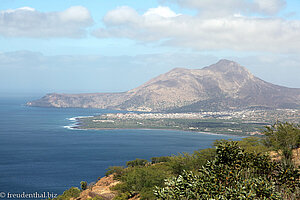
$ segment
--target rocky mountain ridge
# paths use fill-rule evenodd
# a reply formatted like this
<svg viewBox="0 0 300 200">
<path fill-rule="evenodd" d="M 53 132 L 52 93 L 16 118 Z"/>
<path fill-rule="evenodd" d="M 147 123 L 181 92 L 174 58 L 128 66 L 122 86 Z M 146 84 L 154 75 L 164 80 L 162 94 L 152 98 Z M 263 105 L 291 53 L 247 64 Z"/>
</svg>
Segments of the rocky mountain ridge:
<svg viewBox="0 0 300 200">
<path fill-rule="evenodd" d="M 264 81 L 256 77 L 252 74 L 244 67 L 235 62 L 223 59 L 215 64 L 199 69 L 194 69 L 176 68 L 164 74 L 158 76 L 154 78 L 142 85 L 126 92 L 118 93 L 102 93 L 80 94 L 61 94 L 51 93 L 38 100 L 26 103 L 29 106 L 56 107 L 71 107 L 94 108 L 123 110 L 142 111 L 155 111 L 183 112 L 210 111 L 234 109 L 261 108 L 300 108 L 300 89 L 289 88 L 272 84 Z"/>
</svg>

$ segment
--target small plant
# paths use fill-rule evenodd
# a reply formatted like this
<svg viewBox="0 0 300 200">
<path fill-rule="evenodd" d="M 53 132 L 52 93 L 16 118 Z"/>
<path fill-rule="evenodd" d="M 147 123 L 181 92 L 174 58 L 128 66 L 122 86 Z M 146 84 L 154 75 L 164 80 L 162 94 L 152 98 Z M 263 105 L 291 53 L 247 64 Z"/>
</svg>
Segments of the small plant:
<svg viewBox="0 0 300 200">
<path fill-rule="evenodd" d="M 86 181 L 82 181 L 80 182 L 81 188 L 81 190 L 86 190 L 87 188 L 87 182 Z"/>
</svg>

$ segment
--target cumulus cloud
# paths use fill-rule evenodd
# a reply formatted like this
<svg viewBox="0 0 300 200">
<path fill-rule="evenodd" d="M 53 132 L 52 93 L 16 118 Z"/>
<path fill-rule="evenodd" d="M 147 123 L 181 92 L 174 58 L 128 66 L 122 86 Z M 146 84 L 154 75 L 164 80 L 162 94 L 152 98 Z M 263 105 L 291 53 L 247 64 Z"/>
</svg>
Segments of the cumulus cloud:
<svg viewBox="0 0 300 200">
<path fill-rule="evenodd" d="M 253 8 L 255 8 L 252 10 L 256 10 L 259 13 L 263 13 L 265 14 L 272 15 L 277 13 L 285 7 L 286 3 L 284 0 L 254 0 Z"/>
<path fill-rule="evenodd" d="M 84 36 L 86 33 L 86 28 L 90 26 L 93 22 L 90 13 L 87 8 L 80 6 L 73 6 L 61 12 L 40 12 L 34 9 L 35 8 L 26 7 L 15 9 L 4 10 L 0 11 L 0 35 L 7 37 L 26 37 L 39 38 L 62 37 L 70 37 L 75 38 Z"/>
<path fill-rule="evenodd" d="M 289 20 L 272 17 L 250 17 L 239 15 L 209 17 L 193 16 L 178 14 L 166 7 L 151 8 L 143 14 L 139 14 L 133 9 L 129 7 L 120 7 L 107 13 L 103 20 L 106 27 L 96 30 L 93 34 L 98 37 L 110 37 L 129 38 L 135 40 L 152 42 L 153 41 L 161 41 L 163 45 L 167 45 L 190 48 L 197 50 L 225 50 L 248 51 L 286 52 L 299 52 L 300 48 L 300 20 Z M 258 9 L 263 9 L 268 5 L 272 5 L 275 0 L 263 0 Z M 275 5 L 271 10 L 277 10 Z M 194 1 L 197 2 L 209 2 L 207 1 Z M 238 1 L 232 0 L 232 2 L 238 3 Z"/>
<path fill-rule="evenodd" d="M 192 8 L 198 10 L 200 15 L 205 16 L 222 16 L 231 15 L 234 13 L 257 13 L 267 15 L 273 15 L 277 13 L 284 8 L 286 3 L 285 0 L 251 0 L 253 1 L 245 0 L 221 0 L 223 1 L 217 0 L 168 0 L 171 2 L 175 2 L 184 7 Z"/>
<path fill-rule="evenodd" d="M 177 14 L 168 7 L 158 6 L 160 7 L 154 8 L 150 8 L 146 13 L 145 11 L 144 16 L 149 17 L 149 16 L 158 17 L 156 16 L 167 18 L 179 16 L 182 14 Z"/>
</svg>

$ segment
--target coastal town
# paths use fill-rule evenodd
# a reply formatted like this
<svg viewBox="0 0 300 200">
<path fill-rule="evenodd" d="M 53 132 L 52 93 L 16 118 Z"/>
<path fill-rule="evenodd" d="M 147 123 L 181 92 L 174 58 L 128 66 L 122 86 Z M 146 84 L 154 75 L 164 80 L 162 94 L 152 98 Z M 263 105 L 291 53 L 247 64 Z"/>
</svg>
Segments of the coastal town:
<svg viewBox="0 0 300 200">
<path fill-rule="evenodd" d="M 97 116 L 77 119 L 79 125 L 74 128 L 87 129 L 148 129 L 171 129 L 191 131 L 205 132 L 223 134 L 248 135 L 260 135 L 265 126 L 271 125 L 278 121 L 280 122 L 284 121 L 296 124 L 300 122 L 300 111 L 296 109 L 275 109 L 271 110 L 250 110 L 230 111 L 208 112 L 175 113 L 140 113 L 136 112 L 118 113 L 108 113 Z"/>
</svg>

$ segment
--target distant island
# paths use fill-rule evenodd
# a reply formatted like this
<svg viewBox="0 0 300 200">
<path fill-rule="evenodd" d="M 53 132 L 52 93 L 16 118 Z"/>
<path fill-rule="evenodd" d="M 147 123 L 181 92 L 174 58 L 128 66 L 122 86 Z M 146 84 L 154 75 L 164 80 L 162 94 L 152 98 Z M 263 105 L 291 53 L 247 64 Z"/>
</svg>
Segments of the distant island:
<svg viewBox="0 0 300 200">
<path fill-rule="evenodd" d="M 289 88 L 272 84 L 257 78 L 244 67 L 235 62 L 227 60 L 221 60 L 217 63 L 201 69 L 192 69 L 176 68 L 151 80 L 140 86 L 127 92 L 115 93 L 66 94 L 60 94 L 54 93 L 48 94 L 40 99 L 26 103 L 28 106 L 51 107 L 65 108 L 69 107 L 88 108 L 94 108 L 120 110 L 150 112 L 167 112 L 171 113 L 180 112 L 228 111 L 231 110 L 261 109 L 265 110 L 270 109 L 300 109 L 300 89 Z"/>
</svg>

